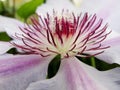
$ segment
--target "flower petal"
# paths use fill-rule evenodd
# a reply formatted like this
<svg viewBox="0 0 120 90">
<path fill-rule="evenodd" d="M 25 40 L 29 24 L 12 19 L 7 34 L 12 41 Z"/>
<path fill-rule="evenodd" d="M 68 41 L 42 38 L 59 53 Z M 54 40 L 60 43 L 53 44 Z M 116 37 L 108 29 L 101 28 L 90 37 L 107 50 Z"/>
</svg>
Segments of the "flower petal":
<svg viewBox="0 0 120 90">
<path fill-rule="evenodd" d="M 120 8 L 120 4 L 119 6 L 120 0 L 113 0 L 115 1 L 111 0 L 106 0 L 105 2 L 107 3 L 104 5 L 103 6 L 101 5 L 102 6 L 101 9 L 97 11 L 98 16 L 103 18 L 105 22 L 105 19 L 107 23 L 108 21 L 109 25 L 109 26 L 111 29 L 120 33 L 120 29 L 119 31 L 120 27 L 118 26 L 120 26 L 119 22 L 120 20 L 120 16 L 119 18 L 120 14 L 119 10 Z"/>
<path fill-rule="evenodd" d="M 96 57 L 109 63 L 116 63 L 120 64 L 120 36 L 112 39 L 110 39 L 105 42 L 104 41 L 104 45 L 110 45 L 110 48 L 109 48 L 104 51 L 105 52 L 96 56 Z"/>
<path fill-rule="evenodd" d="M 120 33 L 120 22 L 119 24 L 120 20 L 120 13 L 119 8 L 120 10 L 120 4 L 119 6 L 120 1 L 119 0 L 118 4 L 115 9 L 111 11 L 110 15 L 107 19 L 106 21 L 108 22 L 111 29 Z"/>
<path fill-rule="evenodd" d="M 29 90 L 119 90 L 120 85 L 119 87 L 117 84 L 118 82 L 119 84 L 120 76 L 119 78 L 120 72 L 119 74 L 120 70 L 120 69 L 104 72 L 97 71 L 97 70 L 91 67 L 84 64 L 77 59 L 73 57 L 74 58 L 70 58 L 62 60 L 62 65 L 61 63 L 60 69 L 56 76 L 51 79 L 35 82 L 30 84 L 30 86 L 26 89 Z M 114 72 L 113 74 L 111 73 Z"/>
<path fill-rule="evenodd" d="M 3 54 L 1 55 L 0 56 L 0 60 L 2 60 L 7 57 L 10 57 L 8 58 L 13 57 L 13 54 Z"/>
<path fill-rule="evenodd" d="M 37 14 L 39 15 L 43 14 L 41 15 L 46 15 L 46 14 L 49 10 L 49 14 L 53 12 L 53 10 L 57 11 L 58 12 L 62 12 L 60 11 L 64 9 L 65 11 L 66 9 L 71 10 L 75 10 L 76 9 L 70 0 L 55 0 L 57 1 L 51 0 L 47 0 L 46 3 L 38 7 L 36 11 Z"/>
<path fill-rule="evenodd" d="M 20 33 L 18 34 L 22 33 L 19 28 L 20 27 L 24 26 L 23 25 L 23 23 L 17 20 L 10 18 L 2 16 L 0 16 L 0 23 L 1 21 L 0 26 L 0 31 L 4 31 L 7 32 L 10 37 L 14 35 L 16 34 L 14 33 Z"/>
<path fill-rule="evenodd" d="M 0 54 L 2 54 L 6 53 L 9 49 L 13 48 L 13 44 L 12 46 L 9 42 L 4 42 L 0 41 Z"/>
<path fill-rule="evenodd" d="M 120 11 L 119 13 L 120 4 L 119 6 L 120 0 L 113 0 L 115 1 L 111 0 L 98 0 L 100 1 L 95 0 L 89 1 L 91 0 L 83 0 L 82 4 L 81 5 L 81 6 L 78 11 L 87 12 L 90 14 L 91 13 L 92 14 L 97 13 L 98 16 L 104 19 L 105 22 L 105 19 L 107 23 L 108 22 L 111 29 L 116 31 L 120 32 L 119 28 L 120 29 L 119 25 L 120 26 L 119 22 L 120 20 L 119 15 L 120 17 Z"/>
<path fill-rule="evenodd" d="M 36 81 L 37 80 L 41 80 L 46 78 L 46 75 L 48 64 L 52 58 L 53 57 L 46 57 L 44 58 L 38 55 L 17 55 L 15 56 L 5 57 L 0 60 L 0 90 L 26 90 L 27 86 L 32 82 Z"/>
<path fill-rule="evenodd" d="M 102 46 L 111 46 L 109 48 L 105 49 L 103 53 L 96 55 L 95 57 L 108 63 L 112 63 L 110 64 L 115 63 L 120 64 L 120 48 L 119 50 L 120 46 L 120 34 L 116 32 L 112 31 L 102 43 Z M 98 53 L 99 49 L 98 51 L 96 50 L 92 51 L 90 51 L 84 52 L 91 55 L 95 55 L 93 54 Z"/>
<path fill-rule="evenodd" d="M 83 0 L 83 2 L 81 4 L 80 10 L 85 11 L 83 12 L 88 12 L 93 14 L 101 11 L 102 10 L 102 11 L 109 10 L 109 11 L 113 9 L 114 7 L 115 9 L 114 5 L 115 7 L 118 2 L 119 4 L 119 0 L 113 0 L 115 1 L 111 0 L 101 0 L 99 1 L 95 0 L 91 1 L 87 0 Z M 108 7 L 109 7 L 109 8 L 108 9 Z M 101 12 L 101 13 L 102 13 L 103 12 Z M 107 14 L 107 13 L 106 12 L 106 14 Z"/>
</svg>

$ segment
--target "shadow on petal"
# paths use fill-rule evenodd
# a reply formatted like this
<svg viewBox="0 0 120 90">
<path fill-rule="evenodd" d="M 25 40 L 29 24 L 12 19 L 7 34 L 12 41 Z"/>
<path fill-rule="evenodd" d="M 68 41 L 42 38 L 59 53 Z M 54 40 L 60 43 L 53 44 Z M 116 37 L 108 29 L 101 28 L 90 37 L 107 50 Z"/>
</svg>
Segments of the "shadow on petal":
<svg viewBox="0 0 120 90">
<path fill-rule="evenodd" d="M 53 57 L 44 57 L 44 58 L 38 55 L 19 55 L 11 56 L 10 54 L 10 58 L 8 54 L 8 57 L 5 58 L 5 57 L 0 60 L 0 90 L 26 90 L 27 86 L 32 82 L 34 82 L 38 80 L 42 80 L 46 78 L 46 76 L 48 64 L 52 58 Z"/>
<path fill-rule="evenodd" d="M 119 90 L 120 85 L 119 87 L 118 83 L 119 84 L 120 77 L 119 79 L 120 72 L 119 74 L 120 70 L 120 69 L 115 69 L 108 71 L 101 72 L 79 61 L 78 59 L 74 58 L 69 58 L 62 60 L 62 61 L 59 71 L 56 76 L 51 79 L 35 82 L 30 84 L 30 86 L 26 89 L 29 90 Z"/>
</svg>

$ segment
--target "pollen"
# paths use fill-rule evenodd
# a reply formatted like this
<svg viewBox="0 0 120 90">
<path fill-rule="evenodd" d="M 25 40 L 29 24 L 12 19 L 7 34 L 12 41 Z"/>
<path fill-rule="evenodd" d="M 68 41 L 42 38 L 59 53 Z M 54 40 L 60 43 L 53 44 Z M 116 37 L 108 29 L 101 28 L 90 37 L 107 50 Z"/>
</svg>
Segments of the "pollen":
<svg viewBox="0 0 120 90">
<path fill-rule="evenodd" d="M 18 44 L 14 42 L 11 42 L 14 46 L 20 49 L 25 53 L 34 54 L 38 54 L 44 57 L 46 56 L 53 55 L 61 54 L 62 58 L 65 58 L 73 56 L 88 57 L 90 52 L 91 53 L 93 54 L 89 56 L 92 56 L 97 55 L 103 53 L 105 49 L 109 48 L 109 46 L 104 46 L 103 42 L 110 33 L 112 31 L 107 32 L 107 30 L 108 24 L 103 25 L 103 19 L 99 19 L 96 14 L 92 15 L 88 15 L 88 13 L 83 14 L 81 13 L 78 15 L 77 15 L 72 12 L 67 11 L 63 11 L 60 13 L 53 11 L 52 15 L 47 13 L 45 17 L 41 16 L 33 17 L 31 19 L 32 24 L 25 24 L 24 27 L 20 27 L 20 30 L 24 33 L 22 34 L 16 33 L 15 36 L 15 38 L 20 40 L 22 44 Z"/>
</svg>

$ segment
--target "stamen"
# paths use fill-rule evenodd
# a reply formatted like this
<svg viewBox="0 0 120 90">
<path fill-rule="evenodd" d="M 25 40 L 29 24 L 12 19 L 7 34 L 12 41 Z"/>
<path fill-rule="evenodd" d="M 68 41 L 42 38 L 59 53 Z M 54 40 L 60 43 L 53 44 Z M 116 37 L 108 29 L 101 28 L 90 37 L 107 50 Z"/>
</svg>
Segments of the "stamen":
<svg viewBox="0 0 120 90">
<path fill-rule="evenodd" d="M 53 10 L 53 15 L 50 15 L 47 13 L 46 17 L 37 16 L 37 18 L 31 18 L 32 25 L 26 24 L 25 23 L 25 27 L 19 27 L 22 32 L 22 34 L 20 34 L 16 33 L 14 37 L 17 39 L 21 40 L 23 44 L 20 45 L 15 42 L 11 42 L 11 44 L 12 44 L 26 53 L 34 54 L 38 54 L 44 57 L 45 56 L 61 54 L 62 58 L 67 58 L 71 56 L 75 56 L 88 57 L 97 55 L 103 53 L 105 49 L 110 48 L 110 46 L 104 46 L 102 43 L 111 32 L 112 31 L 108 32 L 107 31 L 108 24 L 104 25 L 101 23 L 103 23 L 103 19 L 98 19 L 96 14 L 92 15 L 88 15 L 88 13 L 82 14 L 81 12 L 80 15 L 76 15 L 72 12 L 62 10 L 61 14 L 60 14 Z M 95 52 L 95 53 L 91 55 L 86 55 L 90 52 Z"/>
</svg>

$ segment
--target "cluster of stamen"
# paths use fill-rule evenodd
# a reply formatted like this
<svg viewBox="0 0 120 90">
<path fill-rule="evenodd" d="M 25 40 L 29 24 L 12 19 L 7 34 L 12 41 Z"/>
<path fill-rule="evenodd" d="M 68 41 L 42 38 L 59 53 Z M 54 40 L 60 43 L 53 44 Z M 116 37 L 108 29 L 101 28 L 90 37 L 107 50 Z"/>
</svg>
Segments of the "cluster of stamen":
<svg viewBox="0 0 120 90">
<path fill-rule="evenodd" d="M 101 53 L 103 53 L 106 48 L 109 48 L 109 46 L 104 46 L 102 43 L 106 38 L 110 32 L 106 32 L 108 24 L 107 26 L 107 24 L 103 26 L 102 23 L 103 20 L 101 19 L 97 19 L 97 18 L 96 14 L 92 16 L 93 15 L 89 16 L 88 15 L 87 13 L 78 15 L 73 14 L 75 13 L 65 12 L 65 11 L 61 13 L 61 15 L 56 12 L 53 12 L 53 15 L 51 15 L 47 14 L 47 16 L 43 18 L 42 16 L 38 16 L 38 18 L 31 18 L 31 20 L 32 24 L 30 25 L 26 24 L 25 27 L 20 27 L 20 30 L 24 33 L 22 34 L 16 34 L 15 37 L 23 42 L 20 44 L 19 44 L 12 42 L 13 45 L 22 50 L 26 53 L 35 54 L 40 54 L 41 56 L 45 56 L 61 54 L 62 58 L 70 57 L 71 56 L 75 56 L 88 57 L 89 54 L 93 55 L 91 56 L 97 55 Z"/>
</svg>

